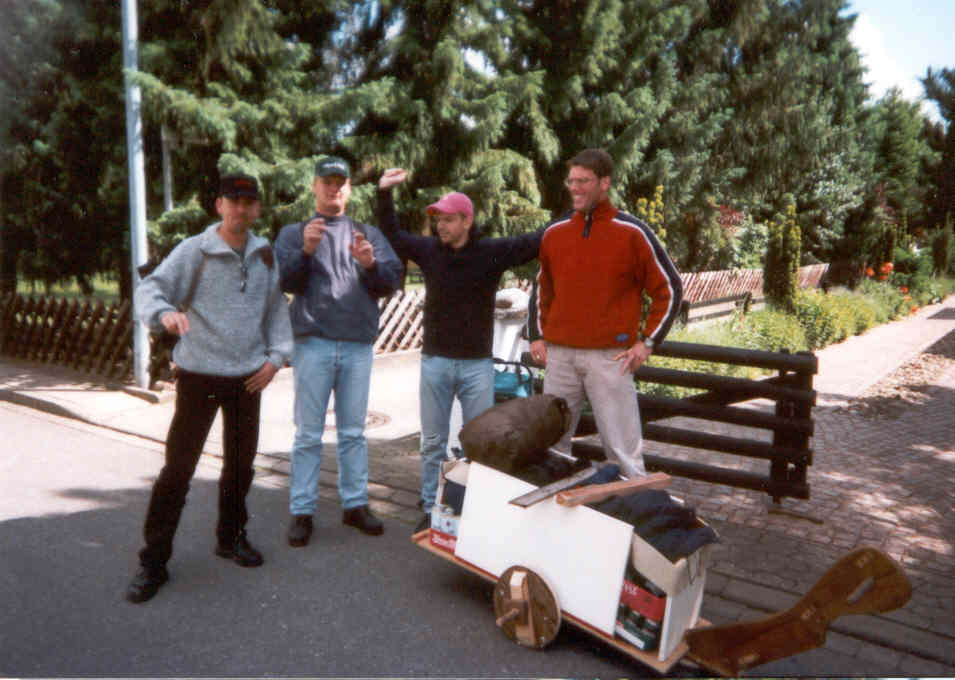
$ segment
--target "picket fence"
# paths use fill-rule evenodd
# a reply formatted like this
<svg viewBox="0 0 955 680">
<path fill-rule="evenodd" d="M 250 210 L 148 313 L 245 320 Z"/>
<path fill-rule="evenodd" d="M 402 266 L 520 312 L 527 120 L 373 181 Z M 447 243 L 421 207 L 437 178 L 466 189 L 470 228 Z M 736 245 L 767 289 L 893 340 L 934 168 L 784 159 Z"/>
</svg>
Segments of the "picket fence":
<svg viewBox="0 0 955 680">
<path fill-rule="evenodd" d="M 129 380 L 132 376 L 132 321 L 129 301 L 106 305 L 102 302 L 13 295 L 7 295 L 0 300 L 0 355 L 64 366 L 112 380 Z M 424 289 L 410 289 L 397 292 L 381 301 L 379 333 L 373 349 L 379 354 L 419 349 L 422 345 Z M 756 300 L 762 297 L 762 270 L 753 269 L 702 272 L 682 275 L 685 299 L 692 303 L 748 293 Z M 817 287 L 829 265 L 821 264 L 799 268 L 799 287 Z M 520 281 L 517 285 L 528 293 L 531 287 L 530 281 Z"/>
</svg>

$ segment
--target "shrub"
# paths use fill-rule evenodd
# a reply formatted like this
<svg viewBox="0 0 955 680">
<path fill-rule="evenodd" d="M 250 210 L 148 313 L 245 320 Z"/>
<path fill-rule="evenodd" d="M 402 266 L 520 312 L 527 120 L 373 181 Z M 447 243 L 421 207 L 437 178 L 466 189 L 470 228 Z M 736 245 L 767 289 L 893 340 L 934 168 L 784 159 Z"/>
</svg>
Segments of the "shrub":
<svg viewBox="0 0 955 680">
<path fill-rule="evenodd" d="M 913 301 L 905 299 L 905 295 L 895 286 L 871 280 L 865 280 L 859 288 L 859 293 L 863 295 L 875 303 L 878 314 L 878 323 L 883 323 L 889 320 L 895 319 L 909 313 Z"/>
<path fill-rule="evenodd" d="M 778 352 L 784 350 L 792 352 L 802 351 L 808 349 L 808 344 L 805 332 L 797 317 L 773 308 L 768 308 L 751 313 L 745 317 L 739 327 L 737 335 L 737 345 L 746 348 Z"/>
<path fill-rule="evenodd" d="M 951 261 L 951 249 L 953 230 L 951 215 L 947 215 L 945 225 L 931 234 L 931 248 L 933 264 L 933 273 L 940 275 L 945 275 L 949 270 L 949 264 Z"/>
<path fill-rule="evenodd" d="M 815 350 L 836 342 L 840 342 L 850 336 L 859 332 L 860 321 L 857 317 L 851 300 L 854 296 L 846 293 L 827 295 L 817 291 L 800 291 L 796 299 L 795 313 L 803 327 L 809 348 Z"/>
<path fill-rule="evenodd" d="M 800 230 L 795 219 L 795 204 L 789 195 L 785 216 L 778 215 L 770 224 L 764 272 L 763 292 L 768 302 L 776 307 L 789 311 L 794 309 L 796 292 L 798 288 L 797 274 L 800 257 Z"/>
</svg>

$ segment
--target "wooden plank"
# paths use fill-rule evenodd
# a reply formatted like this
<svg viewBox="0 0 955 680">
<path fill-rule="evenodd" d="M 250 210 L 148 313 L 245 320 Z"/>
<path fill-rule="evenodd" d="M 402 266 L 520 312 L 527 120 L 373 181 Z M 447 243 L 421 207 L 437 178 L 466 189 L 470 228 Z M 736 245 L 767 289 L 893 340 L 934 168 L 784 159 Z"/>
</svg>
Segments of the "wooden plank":
<svg viewBox="0 0 955 680">
<path fill-rule="evenodd" d="M 555 500 L 559 505 L 571 507 L 583 504 L 599 502 L 613 496 L 622 496 L 644 490 L 665 488 L 669 486 L 671 481 L 670 476 L 662 473 L 656 473 L 646 476 L 602 484 L 593 484 L 557 493 Z"/>
<path fill-rule="evenodd" d="M 108 377 L 120 379 L 124 379 L 132 375 L 132 367 L 134 356 L 132 345 L 133 324 L 128 317 L 123 324 L 122 335 L 114 347 L 114 351 L 109 360 L 108 373 Z"/>
<path fill-rule="evenodd" d="M 66 330 L 66 335 L 61 362 L 63 365 L 70 366 L 74 364 L 77 354 L 77 348 L 83 333 L 84 325 L 92 309 L 92 305 L 89 300 L 85 300 L 78 307 L 69 327 Z"/>
<path fill-rule="evenodd" d="M 42 297 L 37 299 L 37 303 L 32 316 L 26 336 L 24 358 L 31 361 L 35 360 L 38 348 L 48 327 L 48 312 L 52 302 L 51 298 Z"/>
<path fill-rule="evenodd" d="M 671 341 L 664 341 L 654 351 L 655 355 L 676 358 L 750 366 L 772 370 L 782 370 L 813 374 L 818 373 L 818 360 L 814 354 L 807 352 L 794 354 L 757 350 Z"/>
<path fill-rule="evenodd" d="M 776 400 L 787 400 L 815 404 L 816 392 L 775 385 L 767 382 L 750 380 L 725 376 L 719 376 L 703 373 L 651 367 L 644 365 L 639 368 L 635 375 L 636 380 L 714 391 L 746 395 L 748 399 L 761 397 Z"/>
<path fill-rule="evenodd" d="M 684 399 L 640 394 L 638 398 L 640 418 L 644 423 L 665 418 L 680 416 L 727 423 L 763 429 L 786 431 L 812 436 L 814 432 L 814 423 L 811 418 L 783 417 L 750 408 L 728 406 L 710 405 Z"/>
<path fill-rule="evenodd" d="M 104 310 L 103 302 L 98 302 L 84 317 L 80 332 L 77 337 L 74 347 L 73 359 L 70 364 L 72 368 L 79 369 L 90 351 L 90 346 L 93 333 L 98 322 Z"/>
<path fill-rule="evenodd" d="M 14 294 L 9 294 L 3 298 L 2 323 L 0 327 L 0 353 L 8 354 L 8 348 L 11 347 L 16 315 L 23 302 L 21 296 Z"/>
<path fill-rule="evenodd" d="M 52 347 L 48 358 L 48 362 L 53 363 L 60 363 L 68 353 L 68 348 L 71 341 L 71 329 L 79 312 L 80 303 L 74 298 L 69 304 L 61 325 L 57 332 L 56 338 Z"/>
<path fill-rule="evenodd" d="M 68 305 L 68 301 L 64 298 L 59 300 L 55 310 L 52 315 L 52 320 L 46 334 L 43 339 L 38 356 L 38 360 L 47 362 L 50 360 L 56 336 L 58 331 L 61 327 Z"/>
<path fill-rule="evenodd" d="M 644 439 L 670 444 L 734 454 L 749 457 L 796 464 L 806 464 L 811 458 L 811 452 L 807 449 L 799 449 L 771 443 L 708 433 L 695 430 L 688 430 L 654 424 L 646 424 L 643 429 Z"/>
<path fill-rule="evenodd" d="M 110 331 L 103 343 L 103 350 L 95 367 L 96 373 L 108 376 L 112 371 L 111 363 L 118 350 L 116 345 L 117 341 L 122 336 L 125 325 L 129 324 L 130 317 L 131 303 L 129 299 L 123 300 L 117 308 L 114 304 L 114 309 Z"/>
<path fill-rule="evenodd" d="M 39 303 L 37 299 L 30 297 L 22 309 L 19 315 L 20 319 L 16 326 L 16 330 L 13 356 L 24 358 L 28 355 L 29 349 L 28 338 L 32 327 L 31 322 L 32 317 Z"/>
<path fill-rule="evenodd" d="M 93 369 L 104 350 L 103 343 L 113 322 L 113 318 L 115 305 L 111 304 L 107 307 L 101 302 L 98 308 L 102 311 L 92 329 L 89 342 L 87 355 L 84 359 L 83 370 L 89 374 Z"/>
</svg>

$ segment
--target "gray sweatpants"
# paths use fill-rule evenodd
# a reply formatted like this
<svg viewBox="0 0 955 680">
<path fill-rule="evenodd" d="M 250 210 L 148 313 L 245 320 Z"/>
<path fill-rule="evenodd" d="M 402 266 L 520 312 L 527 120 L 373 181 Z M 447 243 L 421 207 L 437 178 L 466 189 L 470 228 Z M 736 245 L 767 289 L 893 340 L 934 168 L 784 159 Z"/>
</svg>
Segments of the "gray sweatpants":
<svg viewBox="0 0 955 680">
<path fill-rule="evenodd" d="M 571 424 L 563 438 L 552 448 L 570 455 L 572 436 L 576 430 L 585 399 L 589 400 L 595 416 L 597 428 L 608 460 L 620 464 L 622 476 L 631 477 L 646 474 L 642 453 L 642 438 L 636 390 L 632 373 L 620 373 L 622 364 L 613 358 L 623 350 L 614 348 L 606 349 L 579 349 L 548 343 L 546 369 L 543 388 L 544 393 L 565 398 L 571 411 Z"/>
</svg>

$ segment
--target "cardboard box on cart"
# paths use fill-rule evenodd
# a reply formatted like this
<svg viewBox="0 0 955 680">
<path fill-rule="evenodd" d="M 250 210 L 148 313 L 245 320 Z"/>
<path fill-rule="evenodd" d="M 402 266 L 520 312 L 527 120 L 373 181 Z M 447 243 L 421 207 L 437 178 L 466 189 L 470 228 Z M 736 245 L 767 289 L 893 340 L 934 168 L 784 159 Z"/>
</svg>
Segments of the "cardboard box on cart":
<svg viewBox="0 0 955 680">
<path fill-rule="evenodd" d="M 702 601 L 709 551 L 706 546 L 689 557 L 673 563 L 633 532 L 633 526 L 584 506 L 563 507 L 552 497 L 526 508 L 510 505 L 509 500 L 537 488 L 531 484 L 473 461 L 469 466 L 463 505 L 454 552 L 456 557 L 497 578 L 511 566 L 519 565 L 534 571 L 548 583 L 566 617 L 573 622 L 614 638 L 618 605 L 621 599 L 627 562 L 631 560 L 636 570 L 668 593 L 657 658 L 663 662 L 677 649 L 686 630 L 696 624 Z"/>
</svg>

